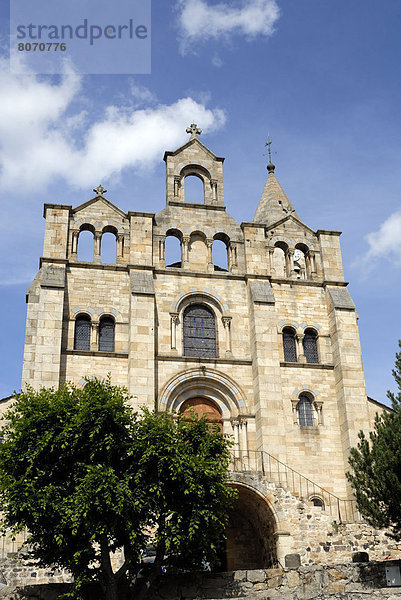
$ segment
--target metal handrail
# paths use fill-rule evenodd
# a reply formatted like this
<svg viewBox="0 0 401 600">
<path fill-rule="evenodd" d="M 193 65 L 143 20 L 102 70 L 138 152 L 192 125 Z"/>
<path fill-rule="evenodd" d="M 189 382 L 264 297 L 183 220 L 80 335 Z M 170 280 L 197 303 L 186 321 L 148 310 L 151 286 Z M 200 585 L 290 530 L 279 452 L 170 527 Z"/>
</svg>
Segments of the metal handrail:
<svg viewBox="0 0 401 600">
<path fill-rule="evenodd" d="M 362 518 L 357 508 L 355 500 L 342 499 L 308 478 L 270 454 L 265 451 L 245 451 L 233 450 L 232 457 L 231 470 L 235 472 L 253 471 L 260 473 L 270 481 L 281 487 L 290 491 L 292 495 L 305 501 L 312 501 L 314 498 L 323 503 L 322 507 L 324 511 L 329 513 L 338 524 L 345 523 L 352 523 L 361 522 Z"/>
</svg>

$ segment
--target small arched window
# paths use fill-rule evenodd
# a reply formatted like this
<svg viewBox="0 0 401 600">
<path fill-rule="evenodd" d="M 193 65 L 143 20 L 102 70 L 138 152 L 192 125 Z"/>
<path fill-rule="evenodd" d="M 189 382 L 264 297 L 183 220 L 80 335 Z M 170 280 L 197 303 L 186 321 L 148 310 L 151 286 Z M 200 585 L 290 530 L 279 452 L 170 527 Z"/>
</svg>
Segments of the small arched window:
<svg viewBox="0 0 401 600">
<path fill-rule="evenodd" d="M 165 240 L 165 263 L 166 267 L 181 267 L 181 244 L 180 239 L 175 234 L 167 233 Z"/>
<path fill-rule="evenodd" d="M 204 203 L 205 198 L 204 195 L 204 181 L 199 176 L 191 174 L 185 177 L 184 184 L 185 202 L 194 203 Z"/>
<path fill-rule="evenodd" d="M 286 260 L 286 254 L 288 250 L 288 246 L 283 242 L 276 242 L 273 255 L 273 262 L 274 272 L 276 276 L 281 277 L 287 277 Z"/>
<path fill-rule="evenodd" d="M 310 427 L 315 425 L 315 411 L 312 402 L 309 397 L 305 395 L 301 395 L 298 402 L 297 406 L 298 422 L 300 427 Z"/>
<path fill-rule="evenodd" d="M 115 264 L 117 260 L 117 230 L 113 227 L 105 228 L 102 233 L 101 244 L 101 262 L 104 263 Z"/>
<path fill-rule="evenodd" d="M 74 349 L 79 350 L 90 351 L 91 318 L 87 315 L 83 314 L 77 317 L 75 322 L 74 343 Z"/>
<path fill-rule="evenodd" d="M 305 357 L 307 363 L 318 363 L 319 361 L 317 346 L 317 333 L 312 329 L 306 329 L 305 334 L 303 340 L 303 348 Z"/>
<path fill-rule="evenodd" d="M 99 351 L 110 352 L 114 352 L 115 344 L 115 323 L 113 318 L 109 316 L 105 316 L 100 319 L 99 328 Z"/>
<path fill-rule="evenodd" d="M 215 316 L 211 309 L 202 304 L 194 304 L 187 307 L 184 312 L 183 322 L 184 340 L 184 356 L 212 358 L 216 358 L 216 335 Z"/>
<path fill-rule="evenodd" d="M 321 508 L 323 511 L 325 507 L 324 501 L 321 498 L 317 496 L 314 496 L 310 498 L 310 501 L 313 505 L 315 507 Z"/>
<path fill-rule="evenodd" d="M 94 254 L 94 228 L 90 225 L 85 224 L 81 227 L 78 238 L 77 257 L 78 261 L 93 262 Z"/>
<path fill-rule="evenodd" d="M 295 337 L 295 331 L 291 327 L 287 327 L 283 329 L 283 338 L 284 360 L 287 362 L 297 362 L 296 342 Z"/>
</svg>

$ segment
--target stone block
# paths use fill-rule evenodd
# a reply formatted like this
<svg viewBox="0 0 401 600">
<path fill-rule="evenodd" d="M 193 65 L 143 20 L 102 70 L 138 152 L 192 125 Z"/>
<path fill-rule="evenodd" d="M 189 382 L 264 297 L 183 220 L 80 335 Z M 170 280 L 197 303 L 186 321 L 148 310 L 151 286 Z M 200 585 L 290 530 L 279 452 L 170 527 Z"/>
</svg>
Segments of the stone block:
<svg viewBox="0 0 401 600">
<path fill-rule="evenodd" d="M 268 304 L 275 304 L 275 298 L 273 290 L 270 282 L 266 281 L 254 281 L 250 283 L 250 287 L 251 295 L 253 302 Z"/>
<path fill-rule="evenodd" d="M 264 570 L 248 570 L 247 573 L 247 581 L 254 583 L 264 582 L 266 579 L 266 574 Z"/>
<path fill-rule="evenodd" d="M 294 569 L 298 568 L 301 564 L 301 559 L 299 554 L 287 554 L 285 557 L 285 567 L 290 569 Z"/>
<path fill-rule="evenodd" d="M 41 286 L 43 287 L 64 288 L 65 284 L 65 267 L 63 264 L 62 266 L 45 263 L 42 267 L 41 272 Z"/>
<path fill-rule="evenodd" d="M 351 310 L 355 310 L 355 305 L 346 287 L 339 287 L 337 288 L 328 288 L 328 291 L 333 304 L 334 308 L 346 309 Z"/>
<path fill-rule="evenodd" d="M 155 293 L 153 276 L 153 272 L 143 271 L 131 271 L 130 275 L 130 279 L 131 293 L 138 295 L 154 295 Z"/>
</svg>

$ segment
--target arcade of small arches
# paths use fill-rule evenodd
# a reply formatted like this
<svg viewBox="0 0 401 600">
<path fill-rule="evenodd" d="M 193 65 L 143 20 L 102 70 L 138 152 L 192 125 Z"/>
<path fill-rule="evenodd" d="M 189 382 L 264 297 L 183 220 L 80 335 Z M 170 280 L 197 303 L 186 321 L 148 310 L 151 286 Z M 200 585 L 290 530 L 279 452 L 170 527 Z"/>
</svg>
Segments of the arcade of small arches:
<svg viewBox="0 0 401 600">
<path fill-rule="evenodd" d="M 92 223 L 84 223 L 77 229 L 73 229 L 71 233 L 71 260 L 82 260 L 86 262 L 103 263 L 110 263 L 114 264 L 124 257 L 125 238 L 125 234 L 120 231 L 114 225 L 105 225 L 100 231 Z"/>
<path fill-rule="evenodd" d="M 219 271 L 235 271 L 238 266 L 238 243 L 231 241 L 229 236 L 223 232 L 219 232 L 211 236 L 207 236 L 203 231 L 195 231 L 189 234 L 184 233 L 178 229 L 171 228 L 163 235 L 157 236 L 158 254 L 158 258 L 159 264 L 163 267 L 171 267 L 189 269 L 191 264 L 194 263 L 202 270 L 206 269 L 208 272 Z"/>
<path fill-rule="evenodd" d="M 269 254 L 269 265 L 272 276 L 310 280 L 316 279 L 318 275 L 316 255 L 315 251 L 311 249 L 304 243 L 298 243 L 293 247 L 284 241 L 276 241 L 273 246 L 269 246 L 268 250 Z"/>
</svg>

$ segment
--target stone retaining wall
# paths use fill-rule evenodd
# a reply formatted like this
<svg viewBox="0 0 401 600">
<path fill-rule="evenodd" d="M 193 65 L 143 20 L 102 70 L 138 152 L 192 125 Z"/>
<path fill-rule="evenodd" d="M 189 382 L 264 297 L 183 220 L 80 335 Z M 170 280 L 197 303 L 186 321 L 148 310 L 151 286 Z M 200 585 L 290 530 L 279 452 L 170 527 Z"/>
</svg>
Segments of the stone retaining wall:
<svg viewBox="0 0 401 600">
<path fill-rule="evenodd" d="M 151 600 L 219 600 L 225 598 L 251 600 L 328 600 L 368 600 L 372 598 L 386 600 L 397 600 L 401 598 L 401 587 L 387 587 L 386 566 L 400 567 L 400 561 L 379 562 L 329 565 L 312 565 L 293 568 L 281 568 L 265 570 L 238 571 L 216 574 L 196 574 L 177 576 L 164 576 L 157 590 L 151 594 Z M 0 587 L 0 600 L 56 600 L 58 594 L 67 590 L 68 584 L 52 584 L 44 585 L 31 585 L 23 587 Z"/>
<path fill-rule="evenodd" d="M 49 568 L 37 568 L 32 561 L 24 561 L 20 558 L 16 557 L 9 558 L 0 560 L 0 583 L 6 583 L 8 587 L 20 586 L 24 586 L 55 583 L 59 584 L 64 583 L 70 583 L 72 579 L 71 575 L 67 572 Z"/>
<path fill-rule="evenodd" d="M 367 600 L 371 598 L 378 598 L 393 600 L 401 598 L 401 587 L 387 587 L 385 569 L 386 565 L 399 566 L 399 562 L 390 561 L 385 563 L 365 563 L 334 565 L 319 565 L 301 566 L 295 569 L 283 568 L 264 570 L 242 571 L 177 578 L 170 577 L 165 580 L 156 593 L 152 595 L 152 600 L 190 600 L 234 598 L 244 598 L 252 600 L 321 600 L 329 598 L 333 600 Z"/>
</svg>

